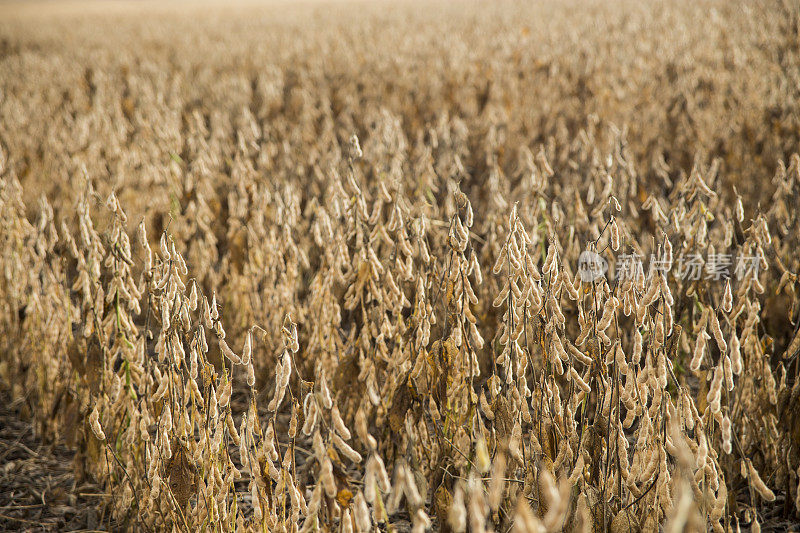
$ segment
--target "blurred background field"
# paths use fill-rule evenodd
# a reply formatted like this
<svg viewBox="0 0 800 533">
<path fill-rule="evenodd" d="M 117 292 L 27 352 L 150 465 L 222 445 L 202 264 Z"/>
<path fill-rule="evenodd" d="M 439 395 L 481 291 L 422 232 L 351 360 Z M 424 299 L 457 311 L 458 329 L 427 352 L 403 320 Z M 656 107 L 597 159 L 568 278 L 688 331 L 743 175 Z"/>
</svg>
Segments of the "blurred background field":
<svg viewBox="0 0 800 533">
<path fill-rule="evenodd" d="M 685 531 L 788 530 L 800 513 L 800 401 L 797 273 L 800 268 L 800 10 L 793 0 L 658 2 L 580 0 L 519 2 L 346 0 L 191 2 L 71 1 L 0 2 L 0 387 L 9 407 L 0 413 L 0 528 L 66 530 L 459 531 Z M 702 256 L 702 277 L 692 281 L 675 270 L 627 282 L 612 275 L 625 254 L 673 264 L 686 257 Z M 708 262 L 719 256 L 754 258 L 760 268 L 751 275 L 708 276 Z M 581 280 L 578 259 L 585 249 L 600 254 L 613 268 L 601 279 Z"/>
</svg>

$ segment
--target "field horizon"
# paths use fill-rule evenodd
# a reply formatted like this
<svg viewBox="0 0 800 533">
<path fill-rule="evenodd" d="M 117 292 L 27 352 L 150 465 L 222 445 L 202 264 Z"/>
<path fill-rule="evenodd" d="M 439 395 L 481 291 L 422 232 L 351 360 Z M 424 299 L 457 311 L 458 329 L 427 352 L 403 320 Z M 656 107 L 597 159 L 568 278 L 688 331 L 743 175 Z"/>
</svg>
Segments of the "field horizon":
<svg viewBox="0 0 800 533">
<path fill-rule="evenodd" d="M 43 0 L 0 2 L 0 505 L 0 529 L 33 531 L 492 532 L 677 532 L 799 531 L 800 517 L 800 154 L 800 1 L 790 0 L 664 2 L 387 0 L 215 1 Z"/>
</svg>

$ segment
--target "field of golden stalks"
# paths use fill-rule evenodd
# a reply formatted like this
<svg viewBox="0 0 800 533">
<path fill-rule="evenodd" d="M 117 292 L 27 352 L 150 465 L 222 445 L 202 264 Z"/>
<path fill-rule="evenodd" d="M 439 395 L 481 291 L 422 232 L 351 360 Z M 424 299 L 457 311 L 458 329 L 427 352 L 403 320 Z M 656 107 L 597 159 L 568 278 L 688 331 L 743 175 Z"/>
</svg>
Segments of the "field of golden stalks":
<svg viewBox="0 0 800 533">
<path fill-rule="evenodd" d="M 720 532 L 792 530 L 800 520 L 800 155 L 800 4 L 797 0 L 540 1 L 351 1 L 179 3 L 73 1 L 0 4 L 0 530 L 66 530 L 324 532 Z"/>
</svg>

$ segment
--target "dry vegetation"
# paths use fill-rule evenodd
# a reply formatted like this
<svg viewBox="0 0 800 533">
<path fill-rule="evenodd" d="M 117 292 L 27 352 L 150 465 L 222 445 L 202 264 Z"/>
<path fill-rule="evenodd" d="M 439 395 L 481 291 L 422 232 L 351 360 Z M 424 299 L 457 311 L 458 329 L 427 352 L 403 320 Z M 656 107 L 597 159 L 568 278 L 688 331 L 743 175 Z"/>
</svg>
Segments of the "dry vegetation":
<svg viewBox="0 0 800 533">
<path fill-rule="evenodd" d="M 586 2 L 290 5 L 173 8 L 117 6 L 85 15 L 5 6 L 0 25 L 0 380 L 44 440 L 73 448 L 76 484 L 89 479 L 110 496 L 97 500 L 101 527 L 147 531 L 531 531 L 723 531 L 785 529 L 800 513 L 800 336 L 797 332 L 800 255 L 800 54 L 797 1 L 756 1 L 739 6 L 706 0 L 649 4 Z M 578 270 L 582 251 L 594 250 L 612 265 L 607 274 L 588 280 Z M 624 258 L 641 255 L 644 269 L 622 277 Z M 701 257 L 699 280 L 686 275 L 687 258 Z M 27 525 L 4 509 L 2 527 Z"/>
</svg>

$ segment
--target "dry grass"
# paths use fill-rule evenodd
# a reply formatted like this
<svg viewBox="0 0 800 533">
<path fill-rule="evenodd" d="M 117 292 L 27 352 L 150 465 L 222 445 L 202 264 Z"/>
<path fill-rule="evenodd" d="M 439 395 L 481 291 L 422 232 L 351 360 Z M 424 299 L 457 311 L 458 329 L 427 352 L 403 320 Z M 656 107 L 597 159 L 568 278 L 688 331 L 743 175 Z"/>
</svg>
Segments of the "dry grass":
<svg viewBox="0 0 800 533">
<path fill-rule="evenodd" d="M 720 531 L 786 529 L 800 514 L 800 371 L 797 290 L 800 183 L 800 49 L 797 2 L 760 1 L 737 7 L 713 0 L 648 5 L 588 1 L 560 3 L 339 3 L 139 6 L 98 4 L 80 13 L 58 4 L 36 13 L 30 6 L 6 5 L 0 21 L 0 379 L 42 439 L 75 449 L 73 484 L 94 483 L 111 496 L 96 504 L 102 527 L 137 530 L 382 531 Z M 594 278 L 578 268 L 588 256 L 611 267 Z M 643 259 L 643 270 L 622 275 L 635 254 Z"/>
</svg>

